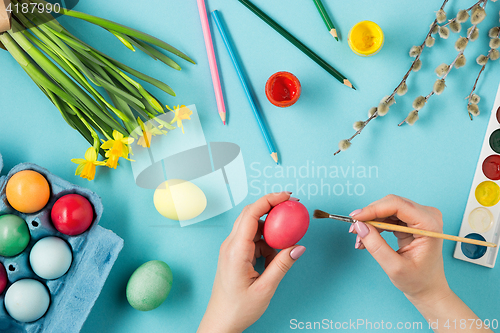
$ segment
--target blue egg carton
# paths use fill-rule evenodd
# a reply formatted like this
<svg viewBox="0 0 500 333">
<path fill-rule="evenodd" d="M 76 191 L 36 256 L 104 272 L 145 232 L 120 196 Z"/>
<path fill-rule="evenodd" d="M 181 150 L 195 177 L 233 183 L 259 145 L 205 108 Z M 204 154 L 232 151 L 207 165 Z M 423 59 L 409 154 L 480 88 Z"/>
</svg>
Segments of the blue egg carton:
<svg viewBox="0 0 500 333">
<path fill-rule="evenodd" d="M 0 178 L 0 215 L 9 214 L 16 214 L 25 220 L 29 228 L 31 239 L 26 249 L 20 254 L 14 257 L 0 257 L 0 261 L 7 271 L 8 281 L 7 287 L 0 296 L 0 333 L 36 333 L 43 332 L 64 333 L 79 332 L 99 295 L 114 263 L 123 247 L 123 240 L 111 231 L 98 226 L 103 211 L 103 207 L 100 197 L 92 191 L 72 184 L 52 174 L 47 170 L 32 163 L 24 163 L 16 166 L 5 176 Z M 14 282 L 25 278 L 36 279 L 46 286 L 50 293 L 51 301 L 46 314 L 38 320 L 30 323 L 22 323 L 15 320 L 7 313 L 4 302 L 5 293 Z M 24 214 L 17 211 L 10 206 L 6 198 L 5 189 L 7 182 L 11 176 L 22 170 L 32 170 L 38 172 L 44 176 L 50 184 L 51 196 L 47 205 L 39 212 L 32 214 Z M 62 238 L 70 245 L 73 255 L 73 260 L 70 268 L 67 273 L 58 279 L 52 280 L 46 280 L 39 277 L 32 271 L 29 261 L 29 255 L 32 247 L 38 240 L 48 236 L 54 236 Z M 94 220 L 90 228 L 81 235 L 73 236 L 65 235 L 57 231 L 51 223 L 50 212 L 55 201 L 66 194 L 78 194 L 88 198 L 94 209 Z M 2 169 L 3 162 L 0 154 L 0 173 Z"/>
</svg>

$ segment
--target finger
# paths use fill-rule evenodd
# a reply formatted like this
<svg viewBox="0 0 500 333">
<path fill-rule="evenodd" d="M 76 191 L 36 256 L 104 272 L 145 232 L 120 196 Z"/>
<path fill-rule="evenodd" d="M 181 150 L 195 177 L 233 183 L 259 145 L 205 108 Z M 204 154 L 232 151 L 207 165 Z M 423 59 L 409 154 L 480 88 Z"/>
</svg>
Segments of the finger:
<svg viewBox="0 0 500 333">
<path fill-rule="evenodd" d="M 359 240 L 384 270 L 388 274 L 393 271 L 394 267 L 400 267 L 404 263 L 404 259 L 392 249 L 374 227 L 361 222 L 356 222 L 355 227 L 358 234 Z M 359 243 L 355 244 L 360 247 Z"/>
<path fill-rule="evenodd" d="M 253 287 L 259 290 L 265 290 L 274 293 L 274 292 L 283 278 L 299 257 L 304 253 L 306 248 L 302 246 L 295 246 L 283 250 L 279 252 L 269 264 L 265 270 L 259 278 L 254 283 Z"/>
<path fill-rule="evenodd" d="M 258 229 L 256 233 L 253 241 L 256 242 L 262 239 L 263 231 L 264 221 L 260 220 L 258 222 Z"/>
<path fill-rule="evenodd" d="M 265 241 L 265 240 L 262 239 L 255 243 L 255 258 L 265 257 L 265 266 L 266 268 L 273 259 L 274 259 L 278 252 L 274 249 L 269 246 Z"/>
<path fill-rule="evenodd" d="M 365 221 L 373 220 L 379 218 L 386 218 L 391 216 L 395 216 L 400 220 L 407 223 L 409 226 L 432 231 L 441 232 L 442 228 L 439 224 L 438 220 L 432 211 L 427 207 L 418 204 L 408 199 L 393 195 L 389 195 L 382 199 L 375 202 L 364 208 L 357 214 L 353 216 L 356 220 Z"/>
<path fill-rule="evenodd" d="M 268 194 L 260 198 L 256 202 L 245 207 L 243 211 L 236 227 L 235 237 L 244 240 L 253 241 L 253 240 L 258 229 L 258 222 L 261 217 L 266 214 L 275 206 L 289 199 L 291 194 L 290 192 L 283 192 L 279 193 L 274 193 Z"/>
</svg>

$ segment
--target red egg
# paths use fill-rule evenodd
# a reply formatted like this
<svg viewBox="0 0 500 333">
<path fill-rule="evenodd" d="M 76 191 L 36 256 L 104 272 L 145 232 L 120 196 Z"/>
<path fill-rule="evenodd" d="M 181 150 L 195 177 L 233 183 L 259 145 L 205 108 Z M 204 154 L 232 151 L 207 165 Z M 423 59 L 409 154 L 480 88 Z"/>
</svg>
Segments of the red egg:
<svg viewBox="0 0 500 333">
<path fill-rule="evenodd" d="M 0 294 L 4 291 L 8 281 L 7 274 L 6 270 L 2 263 L 0 263 Z"/>
<path fill-rule="evenodd" d="M 57 230 L 62 233 L 71 236 L 80 234 L 87 230 L 92 223 L 94 216 L 92 205 L 90 203 L 85 197 L 77 194 L 68 194 L 58 199 L 55 203 L 52 209 L 51 214 L 52 223 Z"/>
<path fill-rule="evenodd" d="M 295 245 L 305 234 L 308 228 L 310 219 L 308 211 L 304 205 L 295 201 L 286 201 L 277 205 L 269 212 L 264 224 L 263 234 L 264 238 L 268 245 L 276 249 L 283 249 Z"/>
</svg>

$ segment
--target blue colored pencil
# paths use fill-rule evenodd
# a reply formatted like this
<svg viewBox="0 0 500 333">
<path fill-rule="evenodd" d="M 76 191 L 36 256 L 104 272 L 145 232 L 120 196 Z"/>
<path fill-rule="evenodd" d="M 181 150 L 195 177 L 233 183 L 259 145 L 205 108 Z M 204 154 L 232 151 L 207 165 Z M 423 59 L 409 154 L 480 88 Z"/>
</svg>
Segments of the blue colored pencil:
<svg viewBox="0 0 500 333">
<path fill-rule="evenodd" d="M 234 49 L 228 37 L 221 18 L 217 10 L 212 12 L 212 16 L 232 61 L 251 107 L 256 120 L 267 145 L 270 154 L 274 161 L 278 164 L 278 155 L 276 150 L 271 139 L 267 129 L 262 119 L 260 112 L 257 107 L 252 93 L 246 80 L 239 62 L 234 51 Z"/>
</svg>

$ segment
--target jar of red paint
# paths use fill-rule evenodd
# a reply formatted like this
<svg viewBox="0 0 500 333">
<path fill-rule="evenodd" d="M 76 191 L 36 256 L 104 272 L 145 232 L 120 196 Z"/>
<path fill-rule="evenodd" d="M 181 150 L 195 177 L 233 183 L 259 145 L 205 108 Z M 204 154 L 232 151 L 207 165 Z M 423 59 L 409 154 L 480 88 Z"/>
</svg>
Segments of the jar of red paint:
<svg viewBox="0 0 500 333">
<path fill-rule="evenodd" d="M 300 82 L 294 74 L 287 72 L 284 71 L 273 74 L 268 80 L 265 89 L 268 100 L 274 105 L 280 107 L 288 107 L 296 103 L 300 96 L 301 92 L 301 86 Z"/>
</svg>

